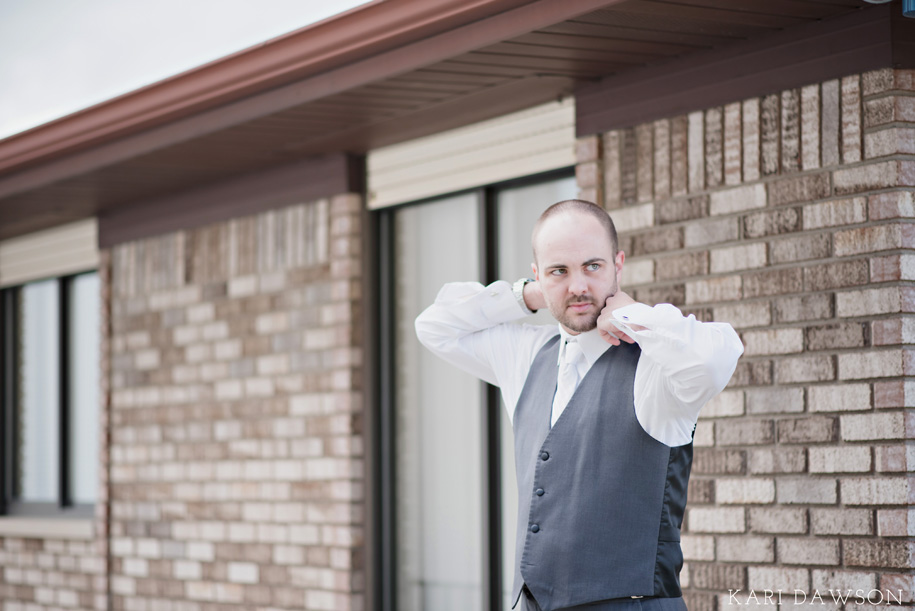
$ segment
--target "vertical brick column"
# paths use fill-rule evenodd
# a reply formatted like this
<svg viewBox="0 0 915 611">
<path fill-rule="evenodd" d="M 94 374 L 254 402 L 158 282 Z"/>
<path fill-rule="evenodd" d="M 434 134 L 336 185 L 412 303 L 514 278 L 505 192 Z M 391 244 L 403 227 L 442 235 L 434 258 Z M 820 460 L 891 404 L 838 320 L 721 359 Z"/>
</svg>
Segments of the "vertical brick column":
<svg viewBox="0 0 915 611">
<path fill-rule="evenodd" d="M 115 247 L 111 252 L 112 347 L 111 470 L 111 601 L 113 609 L 363 609 L 363 478 L 360 314 L 360 196 L 341 196 Z"/>
<path fill-rule="evenodd" d="M 650 303 L 671 302 L 702 319 L 729 321 L 739 331 L 747 349 L 727 390 L 703 409 L 695 436 L 695 455 L 682 543 L 686 561 L 682 577 L 690 610 L 715 610 L 746 602 L 752 590 L 763 601 L 765 590 L 782 591 L 784 604 L 793 604 L 794 589 L 803 590 L 809 603 L 817 590 L 834 609 L 831 593 L 864 592 L 864 597 L 912 603 L 915 590 L 915 386 L 908 379 L 915 371 L 915 288 L 915 143 L 915 72 L 885 69 L 750 99 L 601 135 L 602 190 L 593 191 L 615 220 L 627 259 L 623 283 L 636 299 Z M 642 142 L 653 142 L 653 155 L 644 155 Z M 647 194 L 648 176 L 653 176 L 654 192 Z"/>
</svg>

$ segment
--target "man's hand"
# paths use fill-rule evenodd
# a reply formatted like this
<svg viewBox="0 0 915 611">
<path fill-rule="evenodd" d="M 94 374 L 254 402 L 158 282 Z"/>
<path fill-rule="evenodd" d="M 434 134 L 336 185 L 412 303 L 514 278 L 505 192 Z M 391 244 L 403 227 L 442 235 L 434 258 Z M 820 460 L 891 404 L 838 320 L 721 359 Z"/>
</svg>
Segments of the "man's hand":
<svg viewBox="0 0 915 611">
<path fill-rule="evenodd" d="M 525 283 L 523 290 L 523 296 L 525 303 L 530 310 L 535 311 L 547 308 L 546 302 L 543 296 L 539 282 L 538 281 Z"/>
<path fill-rule="evenodd" d="M 618 346 L 623 341 L 631 344 L 635 341 L 627 334 L 610 322 L 614 320 L 612 312 L 617 309 L 637 302 L 626 293 L 621 290 L 607 298 L 605 305 L 597 321 L 597 327 L 602 338 L 613 345 Z M 634 330 L 642 330 L 644 327 L 633 325 L 629 326 Z"/>
</svg>

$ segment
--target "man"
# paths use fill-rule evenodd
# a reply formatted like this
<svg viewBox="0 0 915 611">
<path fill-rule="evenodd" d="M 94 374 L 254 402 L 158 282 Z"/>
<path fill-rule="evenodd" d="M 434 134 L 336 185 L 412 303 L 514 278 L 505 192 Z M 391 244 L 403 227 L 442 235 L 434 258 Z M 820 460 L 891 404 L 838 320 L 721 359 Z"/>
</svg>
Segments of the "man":
<svg viewBox="0 0 915 611">
<path fill-rule="evenodd" d="M 476 283 L 446 284 L 432 305 L 415 320 L 419 341 L 442 358 L 500 388 L 514 428 L 519 507 L 513 599 L 526 610 L 651 608 L 685 610 L 678 581 L 683 558 L 678 544 L 692 454 L 692 437 L 700 408 L 725 387 L 744 348 L 737 335 L 727 323 L 702 323 L 667 303 L 652 307 L 636 302 L 620 288 L 625 254 L 619 250 L 615 228 L 607 212 L 591 202 L 568 200 L 553 205 L 542 214 L 532 233 L 534 279 L 521 279 L 513 285 L 500 281 L 486 287 Z M 559 327 L 507 324 L 545 306 L 559 323 Z"/>
</svg>

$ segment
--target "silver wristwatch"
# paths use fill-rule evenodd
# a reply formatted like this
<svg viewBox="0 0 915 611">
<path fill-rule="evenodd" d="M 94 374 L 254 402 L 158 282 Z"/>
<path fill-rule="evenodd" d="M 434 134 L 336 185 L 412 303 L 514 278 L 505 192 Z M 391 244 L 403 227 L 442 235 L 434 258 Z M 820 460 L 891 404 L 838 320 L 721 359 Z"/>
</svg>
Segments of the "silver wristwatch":
<svg viewBox="0 0 915 611">
<path fill-rule="evenodd" d="M 534 282 L 534 279 L 530 278 L 521 278 L 512 284 L 512 291 L 514 296 L 521 307 L 527 314 L 535 314 L 537 310 L 531 310 L 526 303 L 523 296 L 523 291 L 524 287 L 527 283 Z"/>
</svg>

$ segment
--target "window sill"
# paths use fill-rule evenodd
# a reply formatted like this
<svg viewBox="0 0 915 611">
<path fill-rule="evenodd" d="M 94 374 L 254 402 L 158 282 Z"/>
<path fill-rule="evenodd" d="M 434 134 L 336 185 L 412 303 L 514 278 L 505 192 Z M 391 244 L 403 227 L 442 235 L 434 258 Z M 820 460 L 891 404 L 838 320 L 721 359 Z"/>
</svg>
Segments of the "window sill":
<svg viewBox="0 0 915 611">
<path fill-rule="evenodd" d="M 0 536 L 11 537 L 54 539 L 91 540 L 95 538 L 94 520 L 85 518 L 79 519 L 9 517 L 0 517 Z"/>
</svg>

